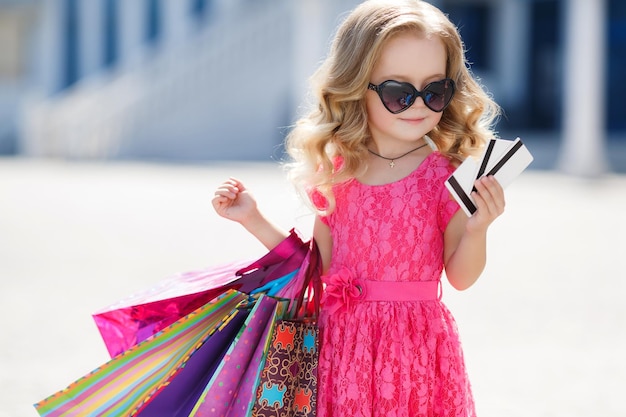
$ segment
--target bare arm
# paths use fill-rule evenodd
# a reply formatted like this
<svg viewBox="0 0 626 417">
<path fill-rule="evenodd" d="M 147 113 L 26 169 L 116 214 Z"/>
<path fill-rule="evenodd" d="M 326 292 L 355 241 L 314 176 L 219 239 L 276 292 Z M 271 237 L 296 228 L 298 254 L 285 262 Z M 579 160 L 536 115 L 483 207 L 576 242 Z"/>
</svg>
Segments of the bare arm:
<svg viewBox="0 0 626 417">
<path fill-rule="evenodd" d="M 239 223 L 262 243 L 267 249 L 271 250 L 289 235 L 289 233 L 273 223 L 262 214 L 258 208 L 256 200 L 253 196 L 240 181 L 234 178 L 230 178 L 219 186 L 216 191 L 212 202 L 214 209 L 220 216 Z"/>
<path fill-rule="evenodd" d="M 332 252 L 332 238 L 330 230 L 328 226 L 322 222 L 318 214 L 315 219 L 314 227 L 313 232 L 313 236 L 315 240 L 319 250 L 322 261 L 322 267 L 323 273 L 326 273 L 330 265 L 331 258 Z"/>
<path fill-rule="evenodd" d="M 478 210 L 469 218 L 460 210 L 453 216 L 446 229 L 444 236 L 444 262 L 448 279 L 452 286 L 459 290 L 464 290 L 474 284 L 484 269 L 486 262 L 486 244 L 488 227 L 504 210 L 505 203 L 503 189 L 493 177 L 485 177 L 475 182 L 478 193 L 472 193 Z"/>
</svg>

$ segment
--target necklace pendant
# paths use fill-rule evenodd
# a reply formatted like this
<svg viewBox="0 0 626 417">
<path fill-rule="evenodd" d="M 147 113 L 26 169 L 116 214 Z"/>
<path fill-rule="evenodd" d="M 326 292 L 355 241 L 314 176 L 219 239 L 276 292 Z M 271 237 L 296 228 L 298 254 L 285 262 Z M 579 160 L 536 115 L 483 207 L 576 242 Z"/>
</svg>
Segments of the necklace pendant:
<svg viewBox="0 0 626 417">
<path fill-rule="evenodd" d="M 391 160 L 389 164 L 390 168 L 394 168 L 395 167 L 395 163 L 394 160 Z"/>
</svg>

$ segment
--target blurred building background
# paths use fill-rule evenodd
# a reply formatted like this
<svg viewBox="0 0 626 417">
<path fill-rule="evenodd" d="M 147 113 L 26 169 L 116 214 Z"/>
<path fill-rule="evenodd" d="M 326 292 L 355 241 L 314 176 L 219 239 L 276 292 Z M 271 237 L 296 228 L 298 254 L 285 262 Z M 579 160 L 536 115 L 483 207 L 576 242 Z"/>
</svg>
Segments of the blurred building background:
<svg viewBox="0 0 626 417">
<path fill-rule="evenodd" d="M 0 0 L 0 154 L 67 158 L 188 160 L 193 161 L 226 159 L 265 160 L 281 158 L 281 142 L 305 100 L 306 80 L 326 53 L 333 31 L 344 13 L 360 2 L 351 0 Z M 472 68 L 506 112 L 498 127 L 502 138 L 535 138 L 539 154 L 546 144 L 558 150 L 559 163 L 552 154 L 548 159 L 555 166 L 580 166 L 581 173 L 592 174 L 608 168 L 608 144 L 626 145 L 626 78 L 626 2 L 622 0 L 432 0 L 460 27 Z"/>
</svg>

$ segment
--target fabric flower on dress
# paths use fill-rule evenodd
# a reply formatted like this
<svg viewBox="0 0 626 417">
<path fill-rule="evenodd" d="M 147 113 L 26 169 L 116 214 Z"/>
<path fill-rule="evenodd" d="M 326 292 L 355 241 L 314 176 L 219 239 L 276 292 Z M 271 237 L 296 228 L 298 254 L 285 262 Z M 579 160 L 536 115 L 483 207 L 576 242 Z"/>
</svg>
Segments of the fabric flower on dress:
<svg viewBox="0 0 626 417">
<path fill-rule="evenodd" d="M 364 288 L 362 280 L 356 278 L 352 275 L 351 271 L 346 268 L 342 268 L 336 273 L 322 277 L 323 282 L 326 284 L 322 298 L 322 303 L 327 310 L 332 314 L 344 308 L 349 308 L 352 303 L 364 297 Z"/>
</svg>

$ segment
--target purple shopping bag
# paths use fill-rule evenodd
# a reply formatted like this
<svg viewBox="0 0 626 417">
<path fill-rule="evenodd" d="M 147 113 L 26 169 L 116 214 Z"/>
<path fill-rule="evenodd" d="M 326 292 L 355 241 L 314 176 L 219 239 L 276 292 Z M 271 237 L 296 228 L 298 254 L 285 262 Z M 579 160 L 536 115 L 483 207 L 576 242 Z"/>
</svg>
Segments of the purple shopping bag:
<svg viewBox="0 0 626 417">
<path fill-rule="evenodd" d="M 308 244 L 303 242 L 296 231 L 292 229 L 289 236 L 263 257 L 253 262 L 234 262 L 197 271 L 183 273 L 165 280 L 153 287 L 129 297 L 94 314 L 93 317 L 110 354 L 113 357 L 161 330 L 230 289 L 248 293 L 273 281 L 293 273 L 298 270 L 308 252 Z"/>
<path fill-rule="evenodd" d="M 151 401 L 135 415 L 141 417 L 188 417 L 203 392 L 203 388 L 211 378 L 222 362 L 231 342 L 241 330 L 245 321 L 249 316 L 249 309 L 238 309 L 236 313 L 232 315 L 219 332 L 206 341 L 188 360 L 185 365 Z"/>
<path fill-rule="evenodd" d="M 244 416 L 247 408 L 254 395 L 257 379 L 260 372 L 264 352 L 269 339 L 274 322 L 280 317 L 287 306 L 287 300 L 280 301 L 270 297 L 263 295 L 255 302 L 254 307 L 237 337 L 232 343 L 219 366 L 206 386 L 195 407 L 189 417 L 230 416 Z"/>
</svg>

